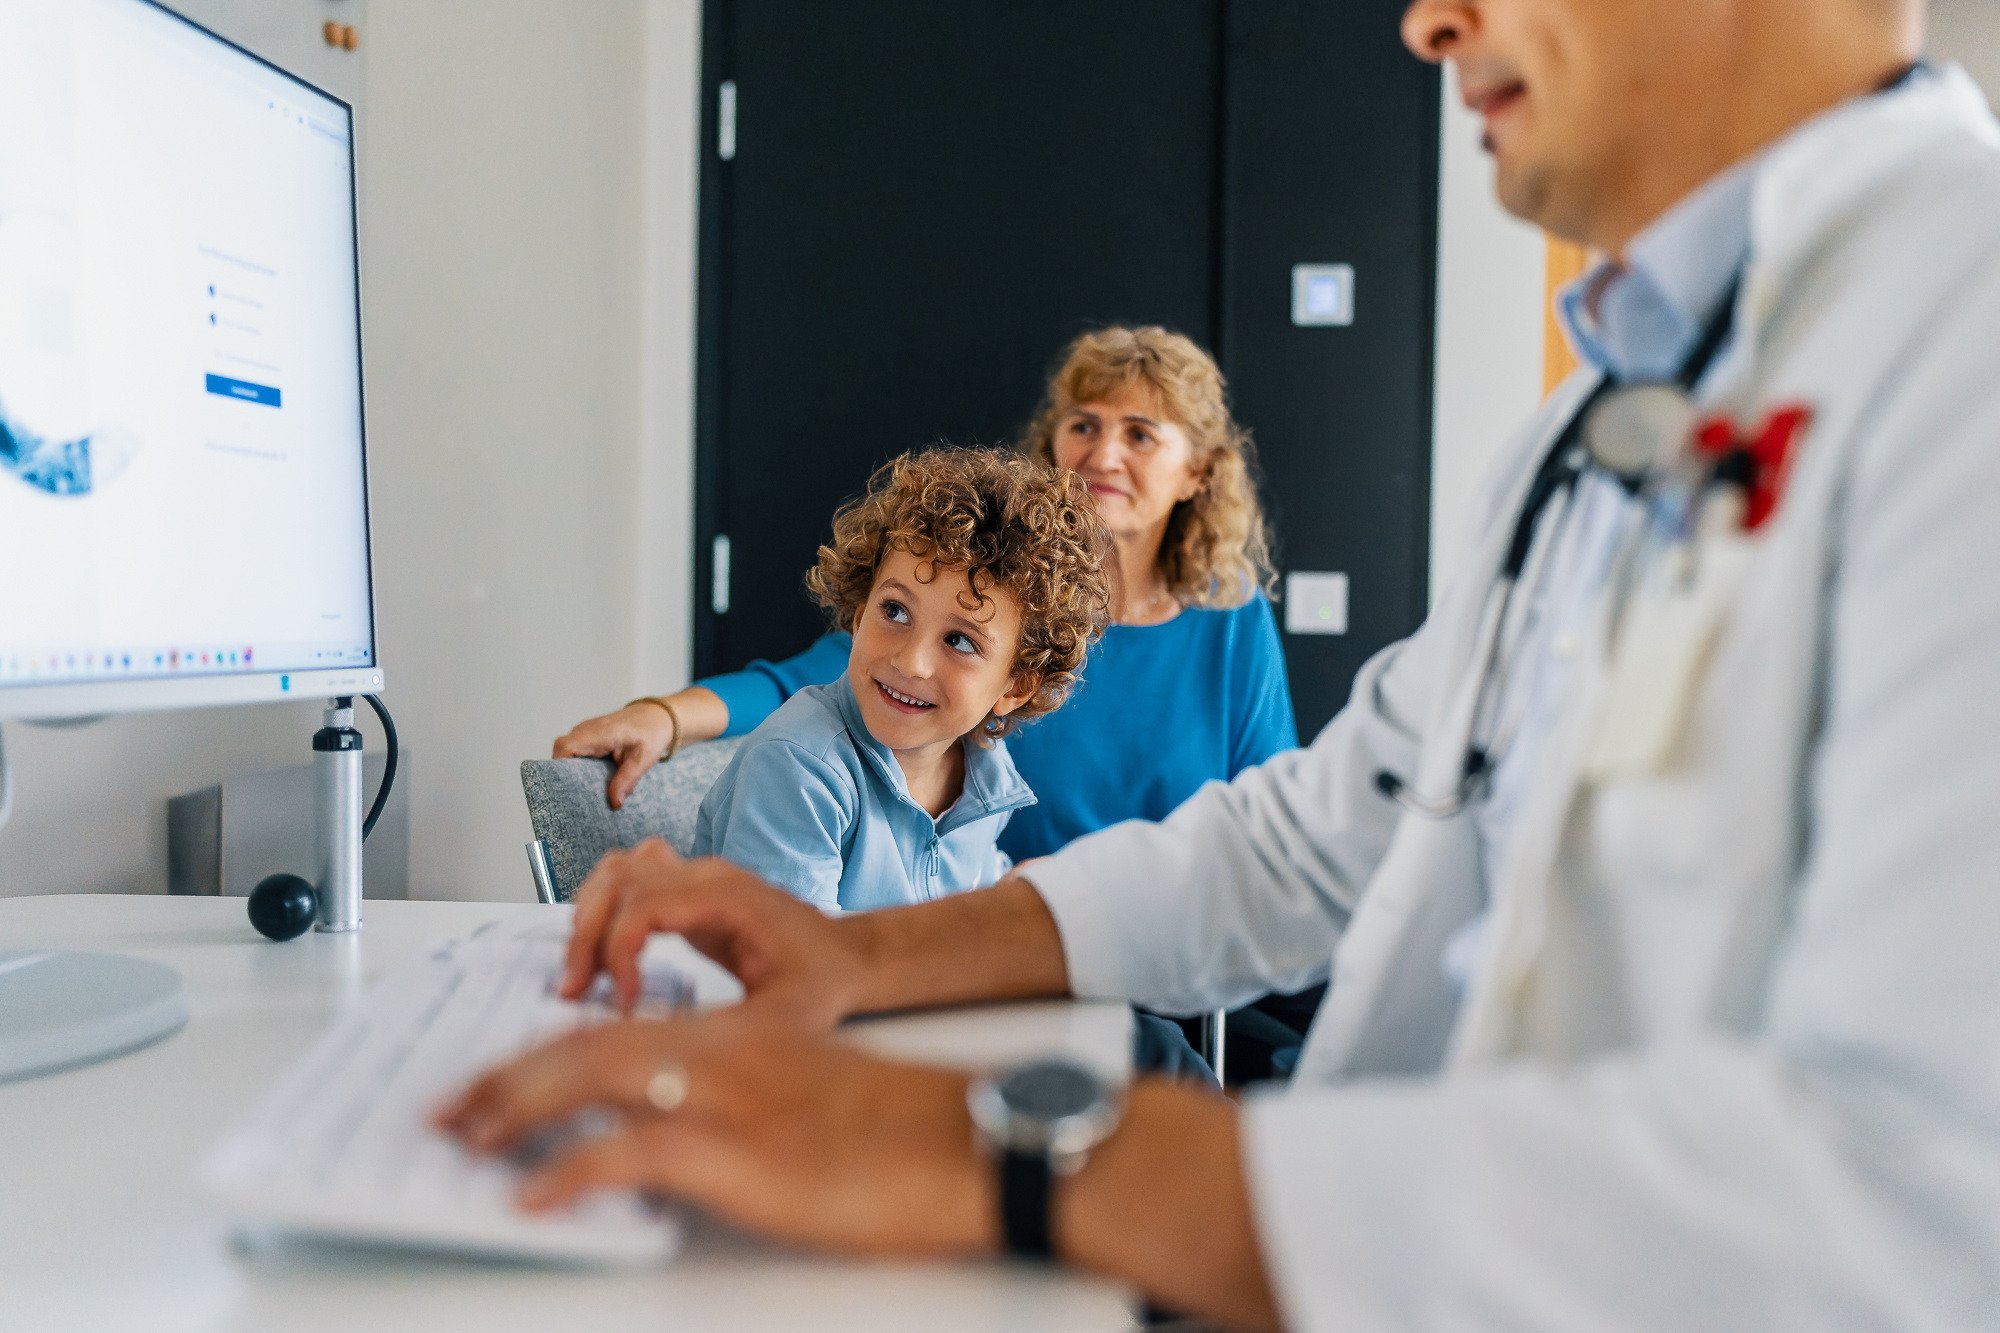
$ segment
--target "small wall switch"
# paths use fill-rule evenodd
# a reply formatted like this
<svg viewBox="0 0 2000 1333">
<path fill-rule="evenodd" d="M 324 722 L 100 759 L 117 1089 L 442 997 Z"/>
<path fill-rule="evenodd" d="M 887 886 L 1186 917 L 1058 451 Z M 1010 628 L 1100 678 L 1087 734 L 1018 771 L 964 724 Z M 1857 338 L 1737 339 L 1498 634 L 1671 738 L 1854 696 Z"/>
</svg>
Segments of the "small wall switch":
<svg viewBox="0 0 2000 1333">
<path fill-rule="evenodd" d="M 1289 574 L 1285 582 L 1284 601 L 1286 633 L 1296 635 L 1342 635 L 1348 631 L 1349 577 L 1343 572 L 1299 572 Z"/>
<path fill-rule="evenodd" d="M 1330 326 L 1351 326 L 1355 321 L 1355 269 L 1349 264 L 1298 264 L 1292 268 L 1292 322 L 1299 327 Z"/>
</svg>

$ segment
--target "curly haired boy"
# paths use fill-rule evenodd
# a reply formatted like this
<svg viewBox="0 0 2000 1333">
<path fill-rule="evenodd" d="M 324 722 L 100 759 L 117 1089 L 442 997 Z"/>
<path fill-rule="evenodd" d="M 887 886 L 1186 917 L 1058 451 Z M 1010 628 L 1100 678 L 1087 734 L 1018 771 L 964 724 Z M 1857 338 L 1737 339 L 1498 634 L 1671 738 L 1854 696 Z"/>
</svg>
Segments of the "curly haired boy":
<svg viewBox="0 0 2000 1333">
<path fill-rule="evenodd" d="M 1111 599 L 1104 567 L 1109 543 L 1088 496 L 1074 475 L 1007 451 L 938 449 L 902 456 L 877 471 L 863 497 L 841 509 L 806 587 L 854 642 L 844 678 L 802 690 L 752 733 L 700 807 L 694 851 L 728 858 L 826 910 L 856 910 L 912 903 L 991 883 L 1007 868 L 995 842 L 1012 811 L 1035 801 L 1007 755 L 1004 737 L 1011 727 L 1057 708 L 1074 686 L 1089 646 L 1106 624 Z"/>
</svg>

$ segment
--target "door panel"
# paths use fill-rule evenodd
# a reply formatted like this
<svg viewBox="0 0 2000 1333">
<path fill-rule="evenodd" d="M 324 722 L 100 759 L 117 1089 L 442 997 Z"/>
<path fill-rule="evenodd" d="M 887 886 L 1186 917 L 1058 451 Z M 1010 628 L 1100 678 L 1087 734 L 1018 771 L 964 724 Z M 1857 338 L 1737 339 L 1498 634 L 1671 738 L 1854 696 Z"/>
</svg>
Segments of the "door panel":
<svg viewBox="0 0 2000 1333">
<path fill-rule="evenodd" d="M 1212 335 L 1218 11 L 1212 0 L 960 0 L 874 0 L 858 7 L 813 0 L 744 0 L 727 5 L 726 75 L 737 87 L 736 158 L 709 166 L 724 211 L 721 302 L 708 344 L 720 358 L 706 538 L 718 530 L 732 538 L 729 613 L 699 615 L 697 661 L 709 670 L 802 648 L 824 624 L 800 588 L 837 503 L 860 492 L 872 467 L 903 450 L 935 442 L 1011 443 L 1033 412 L 1049 362 L 1077 331 L 1105 321 L 1160 322 L 1205 341 Z"/>
<path fill-rule="evenodd" d="M 1403 50 L 1397 26 L 1403 0 L 1247 0 L 1230 6 L 1226 125 L 1227 270 L 1220 342 L 1237 412 L 1260 444 L 1267 506 L 1278 538 L 1281 570 L 1347 574 L 1349 597 L 1347 633 L 1286 635 L 1286 655 L 1301 737 L 1308 741 L 1345 701 L 1355 673 L 1369 656 L 1419 625 L 1427 604 L 1439 111 L 1438 78 Z M 1349 264 L 1354 270 L 1354 322 L 1351 326 L 1299 327 L 1292 324 L 1292 265 Z"/>
</svg>

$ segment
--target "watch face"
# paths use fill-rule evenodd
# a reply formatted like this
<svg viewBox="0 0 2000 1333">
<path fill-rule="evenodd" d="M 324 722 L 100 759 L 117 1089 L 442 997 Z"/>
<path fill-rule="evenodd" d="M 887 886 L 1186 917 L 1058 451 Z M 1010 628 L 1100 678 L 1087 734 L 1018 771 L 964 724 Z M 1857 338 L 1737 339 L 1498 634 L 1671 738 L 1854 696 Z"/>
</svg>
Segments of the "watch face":
<svg viewBox="0 0 2000 1333">
<path fill-rule="evenodd" d="M 1089 1112 L 1104 1101 L 1104 1084 L 1090 1071 L 1066 1062 L 1045 1061 L 1024 1066 L 1009 1074 L 1001 1084 L 1000 1091 L 1010 1113 L 1045 1123 L 1050 1123 Z"/>
</svg>

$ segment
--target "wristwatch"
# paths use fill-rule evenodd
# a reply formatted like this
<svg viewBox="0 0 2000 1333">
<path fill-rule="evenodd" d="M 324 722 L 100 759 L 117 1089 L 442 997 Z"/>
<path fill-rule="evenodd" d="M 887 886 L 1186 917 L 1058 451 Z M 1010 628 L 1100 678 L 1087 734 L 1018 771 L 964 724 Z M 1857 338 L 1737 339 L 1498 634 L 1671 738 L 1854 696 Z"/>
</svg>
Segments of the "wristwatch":
<svg viewBox="0 0 2000 1333">
<path fill-rule="evenodd" d="M 1052 1187 L 1055 1177 L 1070 1175 L 1082 1168 L 1092 1150 L 1115 1130 L 1123 1112 L 1122 1089 L 1085 1066 L 1065 1058 L 1040 1059 L 972 1082 L 968 1090 L 968 1106 L 978 1141 L 996 1160 L 1003 1239 L 1008 1253 L 1020 1257 L 1047 1261 L 1055 1257 L 1052 1233 Z"/>
</svg>

